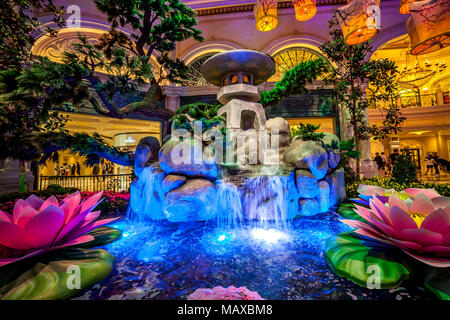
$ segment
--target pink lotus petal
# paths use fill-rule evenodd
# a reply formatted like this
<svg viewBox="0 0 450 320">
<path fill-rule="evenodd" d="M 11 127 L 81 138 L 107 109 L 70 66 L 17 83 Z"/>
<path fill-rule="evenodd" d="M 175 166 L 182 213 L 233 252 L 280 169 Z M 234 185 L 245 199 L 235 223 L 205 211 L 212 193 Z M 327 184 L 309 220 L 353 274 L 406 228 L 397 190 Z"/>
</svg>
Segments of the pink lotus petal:
<svg viewBox="0 0 450 320">
<path fill-rule="evenodd" d="M 65 239 L 73 239 L 78 237 L 96 228 L 109 223 L 116 220 L 120 218 L 121 217 L 118 217 L 114 218 L 105 219 L 97 221 L 96 221 L 83 227 L 79 229 L 74 230 L 67 235 Z"/>
<path fill-rule="evenodd" d="M 15 249 L 21 249 L 21 250 L 30 248 L 24 241 L 22 229 L 16 225 L 8 222 L 0 221 L 0 244 L 7 247 Z"/>
<path fill-rule="evenodd" d="M 440 234 L 436 232 L 430 231 L 426 229 L 421 228 L 419 229 L 406 229 L 401 231 L 401 234 L 402 238 L 408 241 L 415 242 L 420 244 L 424 246 L 441 245 L 443 241 L 443 236 Z"/>
<path fill-rule="evenodd" d="M 79 204 L 80 204 L 81 198 L 79 191 L 76 191 L 62 200 L 60 207 L 63 209 L 65 216 L 65 222 L 63 223 L 67 224 L 74 215 Z"/>
<path fill-rule="evenodd" d="M 30 206 L 36 210 L 40 210 L 39 209 L 42 205 L 44 202 L 44 200 L 37 196 L 33 194 L 24 200 L 31 205 Z"/>
<path fill-rule="evenodd" d="M 34 248 L 37 248 L 51 245 L 64 222 L 64 213 L 61 208 L 55 206 L 51 204 L 42 211 L 37 215 L 30 220 L 26 225 L 23 231 L 24 241 Z"/>
<path fill-rule="evenodd" d="M 440 256 L 450 256 L 450 247 L 444 246 L 427 246 L 423 248 L 423 250 L 424 252 L 435 253 Z"/>
<path fill-rule="evenodd" d="M 372 226 L 364 222 L 356 220 L 344 219 L 338 219 L 342 222 L 348 225 L 357 229 L 361 229 L 369 231 L 374 234 L 381 238 L 385 238 L 385 237 L 381 232 L 377 230 Z"/>
<path fill-rule="evenodd" d="M 39 211 L 41 211 L 45 210 L 48 206 L 52 205 L 56 207 L 59 207 L 59 205 L 58 201 L 56 197 L 52 195 L 52 196 L 45 200 L 39 209 Z"/>
<path fill-rule="evenodd" d="M 90 208 L 89 212 L 90 211 L 97 205 L 103 193 L 103 191 L 99 192 L 90 197 L 81 203 L 81 208 L 80 212 L 82 212 Z"/>
<path fill-rule="evenodd" d="M 79 237 L 63 244 L 53 247 L 50 249 L 53 250 L 58 249 L 70 246 L 77 245 L 95 240 L 95 237 L 94 237 L 90 235 L 83 235 Z"/>
<path fill-rule="evenodd" d="M 444 235 L 443 239 L 442 244 L 446 246 L 450 246 L 450 230 L 448 230 L 448 232 Z"/>
<path fill-rule="evenodd" d="M 7 222 L 13 223 L 11 222 L 13 222 L 13 220 L 12 216 L 8 213 L 1 210 L 0 211 L 0 221 Z"/>
<path fill-rule="evenodd" d="M 29 203 L 22 199 L 18 199 L 15 204 L 13 210 L 13 222 L 16 223 L 21 212 L 25 207 L 29 207 L 31 206 Z"/>
<path fill-rule="evenodd" d="M 15 224 L 19 226 L 19 227 L 23 229 L 30 219 L 31 219 L 38 214 L 38 211 L 37 210 L 30 206 L 25 206 L 27 207 L 23 207 L 22 209 L 17 215 Z"/>
<path fill-rule="evenodd" d="M 404 191 L 408 194 L 413 197 L 415 197 L 419 194 L 423 194 L 429 198 L 432 199 L 430 198 L 440 197 L 439 193 L 437 193 L 434 189 L 430 189 L 412 188 L 408 188 L 403 190 Z"/>
<path fill-rule="evenodd" d="M 441 235 L 445 235 L 448 231 L 450 223 L 450 214 L 445 211 L 441 209 L 439 209 L 427 216 L 424 220 L 421 225 L 421 228 L 424 228 L 429 230 L 432 231 L 440 233 Z"/>
<path fill-rule="evenodd" d="M 419 251 L 422 250 L 423 247 L 419 244 L 415 242 L 406 241 L 397 239 L 393 239 L 391 238 L 388 240 L 390 240 L 396 245 L 403 249 L 407 249 Z"/>
<path fill-rule="evenodd" d="M 26 259 L 40 254 L 46 252 L 46 250 L 42 249 L 41 250 L 37 250 L 30 253 L 24 256 L 15 258 L 0 258 L 0 267 L 2 266 Z"/>
<path fill-rule="evenodd" d="M 398 238 L 400 234 L 399 233 L 399 232 L 392 227 L 381 222 L 379 222 L 375 220 L 371 220 L 372 224 L 382 231 L 388 236 L 394 238 Z"/>
<path fill-rule="evenodd" d="M 390 209 L 390 213 L 389 213 L 393 228 L 398 231 L 400 231 L 404 229 L 417 229 L 418 227 L 416 223 L 410 216 L 400 208 L 396 206 L 395 206 Z"/>
<path fill-rule="evenodd" d="M 394 206 L 398 207 L 403 210 L 403 211 L 408 212 L 408 207 L 404 201 L 403 201 L 394 194 L 392 194 L 389 198 L 388 204 L 389 208 L 393 208 Z M 390 216 L 389 217 L 390 219 Z"/>
<path fill-rule="evenodd" d="M 450 259 L 440 258 L 435 258 L 427 257 L 415 254 L 412 253 L 405 250 L 403 251 L 412 257 L 428 265 L 435 267 L 445 268 L 446 267 L 450 267 Z"/>
<path fill-rule="evenodd" d="M 363 218 L 369 221 L 374 219 L 380 222 L 384 222 L 383 221 L 379 215 L 374 213 L 369 209 L 358 205 L 355 205 L 355 212 Z"/>
<path fill-rule="evenodd" d="M 102 211 L 91 211 L 86 217 L 81 225 L 81 227 L 83 227 L 97 219 L 100 216 L 101 212 Z"/>
<path fill-rule="evenodd" d="M 86 217 L 90 212 L 91 211 L 85 210 L 84 212 L 80 213 L 71 219 L 61 230 L 57 236 L 55 243 L 57 243 L 63 239 L 68 233 L 77 228 L 80 228 L 84 221 Z"/>
<path fill-rule="evenodd" d="M 418 194 L 414 200 L 413 201 L 410 211 L 413 213 L 419 213 L 427 215 L 432 213 L 435 209 L 430 199 L 428 198 L 423 194 Z"/>
<path fill-rule="evenodd" d="M 392 226 L 392 225 L 388 217 L 389 213 L 389 210 L 382 201 L 378 198 L 373 198 L 372 200 L 371 198 L 370 205 L 371 209 L 375 212 L 375 210 L 384 222 L 386 224 L 390 226 Z"/>
</svg>

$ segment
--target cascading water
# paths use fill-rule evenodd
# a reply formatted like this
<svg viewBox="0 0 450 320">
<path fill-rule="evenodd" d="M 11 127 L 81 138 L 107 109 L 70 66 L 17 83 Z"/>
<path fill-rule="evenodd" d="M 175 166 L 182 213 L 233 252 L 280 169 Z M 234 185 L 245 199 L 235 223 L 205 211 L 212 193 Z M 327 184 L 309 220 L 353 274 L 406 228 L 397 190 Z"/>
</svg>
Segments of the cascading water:
<svg viewBox="0 0 450 320">
<path fill-rule="evenodd" d="M 217 183 L 218 194 L 217 213 L 217 225 L 220 229 L 224 227 L 229 228 L 239 226 L 243 223 L 244 219 L 240 193 L 236 185 L 232 183 L 219 180 Z"/>
<path fill-rule="evenodd" d="M 142 168 L 139 173 L 139 178 L 137 181 L 133 181 L 130 186 L 130 204 L 127 215 L 128 219 L 135 222 L 146 222 L 165 219 L 163 212 L 163 206 L 164 192 L 162 186 L 162 182 L 164 175 L 159 172 L 158 169 L 152 166 L 147 166 L 149 167 Z"/>
<path fill-rule="evenodd" d="M 244 215 L 247 220 L 251 221 L 255 227 L 266 228 L 273 225 L 278 229 L 286 229 L 288 226 L 288 219 L 287 215 L 288 205 L 285 195 L 288 183 L 288 177 L 276 176 L 259 176 L 261 177 L 249 178 L 245 180 L 243 188 L 242 201 L 244 209 Z"/>
</svg>

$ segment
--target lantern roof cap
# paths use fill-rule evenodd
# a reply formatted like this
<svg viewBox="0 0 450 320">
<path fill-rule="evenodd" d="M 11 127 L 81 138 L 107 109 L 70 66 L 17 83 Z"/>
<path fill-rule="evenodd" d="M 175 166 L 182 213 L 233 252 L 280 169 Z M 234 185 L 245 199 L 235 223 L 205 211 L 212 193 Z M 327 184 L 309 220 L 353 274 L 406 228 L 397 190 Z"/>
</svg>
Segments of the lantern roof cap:
<svg viewBox="0 0 450 320">
<path fill-rule="evenodd" d="M 264 53 L 252 50 L 232 50 L 216 54 L 210 58 L 201 66 L 201 72 L 206 80 L 212 84 L 219 86 L 223 86 L 223 80 L 228 73 L 235 72 L 245 72 L 252 75 L 254 84 L 257 85 L 267 80 L 272 75 L 275 73 L 275 62 L 272 57 Z"/>
</svg>

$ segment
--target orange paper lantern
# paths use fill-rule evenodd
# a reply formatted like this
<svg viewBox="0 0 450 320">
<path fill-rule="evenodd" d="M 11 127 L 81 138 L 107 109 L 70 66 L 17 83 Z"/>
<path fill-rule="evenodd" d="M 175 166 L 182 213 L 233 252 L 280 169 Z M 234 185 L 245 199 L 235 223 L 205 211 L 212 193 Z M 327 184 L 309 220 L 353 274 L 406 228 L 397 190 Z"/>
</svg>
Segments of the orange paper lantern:
<svg viewBox="0 0 450 320">
<path fill-rule="evenodd" d="M 358 44 L 366 41 L 373 37 L 378 31 L 378 25 L 377 27 L 380 0 L 354 0 L 346 6 L 337 9 L 336 13 L 337 19 L 342 29 L 345 43 L 352 45 Z"/>
<path fill-rule="evenodd" d="M 410 9 L 409 9 L 411 1 L 412 2 L 414 2 L 414 0 L 401 0 L 400 8 L 399 9 L 399 13 L 402 14 L 408 14 L 410 13 Z"/>
<path fill-rule="evenodd" d="M 446 0 L 426 0 L 410 3 L 410 13 L 411 15 L 407 22 L 406 26 L 411 40 L 411 54 L 418 55 L 426 54 L 446 47 L 450 45 L 450 1 Z"/>
<path fill-rule="evenodd" d="M 278 23 L 277 12 L 277 0 L 257 0 L 256 4 L 254 8 L 254 12 L 256 21 L 256 29 L 260 31 L 265 32 L 272 30 L 276 27 Z"/>
<path fill-rule="evenodd" d="M 300 21 L 306 21 L 314 17 L 317 12 L 316 4 L 316 0 L 292 0 L 295 11 L 295 15 L 297 20 Z"/>
</svg>

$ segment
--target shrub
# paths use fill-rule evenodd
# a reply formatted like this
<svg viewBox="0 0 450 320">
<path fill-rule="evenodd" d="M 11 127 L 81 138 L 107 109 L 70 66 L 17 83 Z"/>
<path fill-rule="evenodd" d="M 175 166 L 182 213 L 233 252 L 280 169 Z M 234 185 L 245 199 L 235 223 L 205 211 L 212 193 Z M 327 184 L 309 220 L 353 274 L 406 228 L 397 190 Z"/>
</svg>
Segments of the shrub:
<svg viewBox="0 0 450 320">
<path fill-rule="evenodd" d="M 406 154 L 402 154 L 397 156 L 393 164 L 392 178 L 396 182 L 400 184 L 418 182 L 417 173 L 417 168 L 410 156 Z"/>
</svg>

